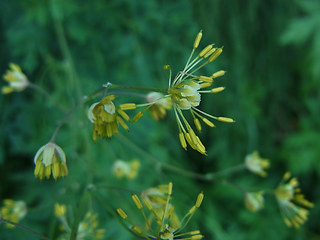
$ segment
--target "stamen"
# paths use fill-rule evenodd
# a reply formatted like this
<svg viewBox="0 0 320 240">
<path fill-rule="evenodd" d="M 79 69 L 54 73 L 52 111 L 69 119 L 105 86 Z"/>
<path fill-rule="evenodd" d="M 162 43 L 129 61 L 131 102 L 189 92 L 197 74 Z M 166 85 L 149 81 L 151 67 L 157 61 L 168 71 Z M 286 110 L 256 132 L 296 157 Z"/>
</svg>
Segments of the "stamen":
<svg viewBox="0 0 320 240">
<path fill-rule="evenodd" d="M 128 218 L 126 213 L 120 208 L 119 209 L 118 207 L 117 212 L 120 216 L 121 217 L 124 219 L 127 219 Z"/>
<path fill-rule="evenodd" d="M 224 90 L 226 88 L 224 87 L 216 87 L 218 88 L 214 88 L 209 91 L 212 93 L 218 93 Z"/>
<path fill-rule="evenodd" d="M 213 45 L 211 45 L 213 44 L 209 45 L 202 50 L 199 54 L 198 56 L 201 58 L 208 52 L 212 49 Z"/>
<path fill-rule="evenodd" d="M 132 110 L 137 108 L 135 107 L 137 107 L 135 103 L 125 103 L 127 104 L 122 104 L 118 107 L 122 110 Z"/>
<path fill-rule="evenodd" d="M 194 43 L 193 48 L 196 49 L 199 45 L 200 41 L 202 37 L 202 29 L 197 35 Z"/>
<path fill-rule="evenodd" d="M 217 117 L 216 119 L 219 121 L 227 123 L 231 123 L 235 122 L 233 119 L 225 117 Z"/>
<path fill-rule="evenodd" d="M 212 78 L 217 78 L 222 76 L 225 75 L 226 71 L 221 70 L 219 71 L 218 71 L 212 75 Z"/>
<path fill-rule="evenodd" d="M 208 62 L 211 62 L 215 60 L 222 52 L 223 51 L 222 48 L 218 48 L 210 57 L 208 60 Z"/>
</svg>

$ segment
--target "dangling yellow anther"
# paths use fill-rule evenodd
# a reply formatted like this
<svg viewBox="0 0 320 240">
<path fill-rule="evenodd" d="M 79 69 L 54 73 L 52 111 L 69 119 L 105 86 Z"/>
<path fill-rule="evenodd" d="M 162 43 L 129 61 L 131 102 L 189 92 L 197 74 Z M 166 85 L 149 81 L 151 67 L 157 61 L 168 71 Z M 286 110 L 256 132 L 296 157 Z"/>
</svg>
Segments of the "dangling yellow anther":
<svg viewBox="0 0 320 240">
<path fill-rule="evenodd" d="M 136 109 L 136 104 L 134 103 L 128 103 L 124 104 L 122 104 L 118 107 L 122 110 L 131 110 Z"/>
<path fill-rule="evenodd" d="M 203 49 L 199 54 L 199 57 L 203 57 L 206 53 L 212 49 L 213 45 L 209 45 Z"/>
<path fill-rule="evenodd" d="M 118 207 L 117 212 L 120 216 L 121 217 L 124 219 L 127 219 L 128 218 L 126 213 L 120 208 L 119 209 Z"/>
<path fill-rule="evenodd" d="M 235 122 L 233 119 L 225 117 L 217 117 L 217 120 L 223 122 L 227 123 L 231 123 Z"/>
<path fill-rule="evenodd" d="M 200 86 L 201 89 L 209 87 L 213 84 L 212 83 L 206 82 L 200 84 L 201 88 Z"/>
<path fill-rule="evenodd" d="M 222 52 L 223 51 L 222 48 L 218 48 L 210 57 L 208 60 L 208 62 L 211 62 L 215 60 Z"/>
<path fill-rule="evenodd" d="M 216 48 L 213 48 L 207 52 L 203 57 L 203 58 L 207 58 L 208 57 L 216 51 Z"/>
<path fill-rule="evenodd" d="M 211 77 L 204 76 L 200 76 L 199 79 L 199 81 L 207 82 L 208 83 L 212 83 L 213 82 L 213 78 Z"/>
<path fill-rule="evenodd" d="M 150 200 L 145 199 L 147 198 L 142 198 L 142 200 L 144 204 L 148 209 L 149 210 L 151 211 L 153 208 L 149 201 Z"/>
<path fill-rule="evenodd" d="M 195 206 L 198 208 L 199 208 L 203 200 L 204 196 L 203 192 L 202 192 L 198 195 Z"/>
<path fill-rule="evenodd" d="M 215 127 L 215 125 L 210 121 L 206 118 L 202 118 L 202 121 L 206 124 L 211 127 Z"/>
<path fill-rule="evenodd" d="M 202 37 L 202 29 L 197 35 L 195 40 L 194 43 L 193 48 L 196 49 L 199 45 L 200 41 Z"/>
<path fill-rule="evenodd" d="M 137 113 L 133 118 L 132 122 L 137 122 L 143 115 L 143 111 L 141 111 Z"/>
<path fill-rule="evenodd" d="M 121 109 L 117 109 L 118 114 L 122 117 L 128 122 L 130 121 L 130 117 Z"/>
<path fill-rule="evenodd" d="M 132 199 L 135 204 L 137 207 L 137 208 L 141 210 L 143 207 L 140 200 L 136 194 L 132 194 Z"/>
<path fill-rule="evenodd" d="M 200 234 L 199 235 L 195 235 L 191 237 L 191 240 L 198 240 L 203 239 L 204 236 Z"/>
<path fill-rule="evenodd" d="M 182 147 L 186 150 L 187 148 L 187 146 L 185 138 L 183 133 L 181 132 L 180 131 L 179 136 L 180 142 Z"/>
<path fill-rule="evenodd" d="M 198 118 L 194 118 L 194 123 L 198 131 L 201 132 L 202 129 L 201 124 Z"/>
<path fill-rule="evenodd" d="M 217 78 L 222 76 L 225 75 L 226 71 L 221 70 L 219 71 L 218 71 L 212 75 L 212 78 Z"/>
<path fill-rule="evenodd" d="M 217 93 L 221 92 L 226 88 L 224 87 L 216 87 L 218 88 L 214 88 L 209 91 L 212 93 Z"/>
</svg>

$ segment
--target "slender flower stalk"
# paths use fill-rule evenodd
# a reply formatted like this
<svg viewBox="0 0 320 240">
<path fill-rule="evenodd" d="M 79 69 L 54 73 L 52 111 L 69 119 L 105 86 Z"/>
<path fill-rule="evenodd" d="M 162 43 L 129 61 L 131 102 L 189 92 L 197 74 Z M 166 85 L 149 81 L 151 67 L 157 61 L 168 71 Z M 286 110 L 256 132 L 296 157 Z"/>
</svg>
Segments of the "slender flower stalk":
<svg viewBox="0 0 320 240">
<path fill-rule="evenodd" d="M 172 184 L 171 182 L 167 185 L 161 185 L 157 187 L 148 189 L 143 192 L 141 196 L 142 201 L 136 194 L 132 194 L 132 200 L 139 211 L 140 211 L 145 223 L 143 227 L 133 222 L 129 216 L 120 208 L 116 209 L 119 216 L 126 221 L 128 229 L 134 234 L 144 239 L 170 240 L 179 239 L 184 240 L 199 239 L 203 239 L 203 235 L 197 230 L 186 232 L 182 232 L 196 211 L 201 206 L 204 196 L 202 192 L 198 195 L 195 205 L 191 207 L 184 217 L 180 221 L 174 210 L 174 206 L 170 203 L 172 196 Z M 147 209 L 150 214 L 150 218 L 146 212 Z"/>
</svg>

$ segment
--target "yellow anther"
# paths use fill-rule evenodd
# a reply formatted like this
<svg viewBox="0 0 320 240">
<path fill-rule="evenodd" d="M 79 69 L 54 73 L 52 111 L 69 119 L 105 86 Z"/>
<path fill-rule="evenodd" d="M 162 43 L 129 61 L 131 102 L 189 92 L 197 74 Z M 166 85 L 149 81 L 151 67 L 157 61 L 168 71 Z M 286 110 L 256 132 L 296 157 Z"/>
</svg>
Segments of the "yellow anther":
<svg viewBox="0 0 320 240">
<path fill-rule="evenodd" d="M 223 51 L 222 48 L 219 48 L 209 57 L 208 62 L 211 62 L 215 60 L 222 52 Z"/>
<path fill-rule="evenodd" d="M 215 125 L 210 121 L 206 118 L 202 118 L 202 121 L 206 124 L 211 127 L 215 127 Z"/>
<path fill-rule="evenodd" d="M 227 123 L 231 123 L 235 122 L 233 119 L 225 117 L 217 117 L 217 120 L 223 122 Z"/>
<path fill-rule="evenodd" d="M 128 131 L 129 129 L 125 122 L 118 116 L 116 118 L 117 120 L 124 129 Z"/>
<path fill-rule="evenodd" d="M 206 53 L 212 49 L 212 45 L 209 45 L 203 49 L 199 54 L 199 57 L 203 57 Z"/>
<path fill-rule="evenodd" d="M 172 182 L 169 182 L 168 187 L 168 195 L 171 195 L 172 193 L 172 189 L 173 185 Z"/>
<path fill-rule="evenodd" d="M 130 119 L 128 115 L 121 109 L 118 109 L 117 111 L 121 117 L 123 117 L 128 123 L 130 120 Z"/>
<path fill-rule="evenodd" d="M 127 215 L 120 207 L 119 209 L 118 207 L 117 212 L 120 216 L 121 217 L 124 219 L 127 219 Z"/>
<path fill-rule="evenodd" d="M 203 57 L 203 58 L 207 58 L 208 57 L 216 51 L 216 48 L 213 48 L 207 52 Z"/>
<path fill-rule="evenodd" d="M 137 207 L 137 208 L 141 210 L 143 207 L 140 200 L 136 194 L 132 194 L 132 199 L 135 204 Z"/>
<path fill-rule="evenodd" d="M 208 83 L 212 83 L 213 82 L 213 78 L 211 77 L 204 76 L 200 76 L 199 79 L 199 81 L 207 82 Z"/>
<path fill-rule="evenodd" d="M 201 88 L 201 89 L 209 87 L 213 84 L 212 83 L 206 82 L 200 84 Z"/>
<path fill-rule="evenodd" d="M 170 65 L 164 65 L 163 68 L 165 70 L 169 70 L 171 68 Z"/>
<path fill-rule="evenodd" d="M 204 195 L 202 192 L 198 195 L 195 206 L 198 208 L 199 208 L 203 200 L 204 196 Z"/>
<path fill-rule="evenodd" d="M 213 93 L 218 93 L 224 90 L 226 88 L 224 87 L 216 87 L 218 88 L 214 88 L 210 90 L 212 94 Z"/>
<path fill-rule="evenodd" d="M 193 48 L 196 49 L 199 45 L 200 41 L 202 37 L 202 29 L 197 35 L 195 40 L 194 43 Z"/>
<path fill-rule="evenodd" d="M 198 209 L 196 208 L 198 207 L 194 206 L 189 210 L 188 214 L 192 214 Z"/>
<path fill-rule="evenodd" d="M 134 116 L 132 121 L 135 122 L 136 122 L 143 116 L 143 112 L 141 111 L 139 112 Z"/>
<path fill-rule="evenodd" d="M 221 70 L 219 71 L 218 71 L 212 75 L 212 78 L 217 78 L 222 76 L 225 75 L 226 71 L 222 70 Z"/>
<path fill-rule="evenodd" d="M 150 203 L 149 200 L 145 199 L 147 198 L 142 198 L 143 203 L 148 209 L 149 210 L 151 211 L 153 208 Z"/>
<path fill-rule="evenodd" d="M 194 118 L 194 123 L 198 131 L 201 132 L 202 126 L 201 128 L 201 124 L 198 118 Z"/>
<path fill-rule="evenodd" d="M 136 109 L 136 104 L 134 103 L 128 103 L 124 104 L 122 104 L 118 107 L 122 110 L 131 110 Z"/>
<path fill-rule="evenodd" d="M 199 235 L 195 235 L 190 238 L 193 240 L 198 240 L 203 239 L 204 236 L 200 234 Z"/>
<path fill-rule="evenodd" d="M 181 132 L 180 131 L 179 136 L 180 142 L 182 147 L 186 150 L 187 146 L 185 138 L 183 133 Z"/>
</svg>

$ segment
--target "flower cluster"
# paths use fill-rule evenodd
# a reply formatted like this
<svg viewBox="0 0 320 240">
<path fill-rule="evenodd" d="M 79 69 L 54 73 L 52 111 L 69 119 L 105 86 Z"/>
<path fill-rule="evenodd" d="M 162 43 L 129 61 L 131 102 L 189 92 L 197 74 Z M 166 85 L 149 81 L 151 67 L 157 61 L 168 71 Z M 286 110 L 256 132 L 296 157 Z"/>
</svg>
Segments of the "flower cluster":
<svg viewBox="0 0 320 240">
<path fill-rule="evenodd" d="M 37 152 L 34 158 L 34 162 L 35 166 L 34 175 L 42 180 L 44 177 L 49 178 L 52 171 L 52 174 L 55 180 L 58 178 L 68 175 L 68 169 L 66 163 L 66 157 L 64 151 L 59 146 L 52 142 L 49 142 L 49 143 L 41 147 Z"/>
<path fill-rule="evenodd" d="M 258 191 L 260 192 L 249 192 L 245 193 L 244 203 L 247 209 L 253 212 L 255 212 L 261 210 L 263 207 L 264 209 L 264 198 L 263 196 L 264 192 L 262 191 Z"/>
<path fill-rule="evenodd" d="M 267 176 L 267 172 L 265 171 L 264 170 L 269 168 L 270 164 L 269 160 L 264 158 L 261 158 L 258 152 L 256 151 L 252 153 L 247 155 L 245 158 L 245 165 L 248 170 L 262 177 L 266 177 Z"/>
<path fill-rule="evenodd" d="M 292 178 L 290 173 L 286 172 L 284 175 L 282 180 L 274 192 L 276 198 L 282 215 L 285 223 L 289 227 L 293 226 L 293 227 L 297 228 L 304 223 L 307 219 L 308 212 L 307 208 L 312 208 L 314 204 L 305 199 L 303 194 L 301 192 L 300 188 L 298 188 L 299 184 L 297 178 Z"/>
<path fill-rule="evenodd" d="M 100 229 L 97 228 L 98 224 L 98 220 L 97 219 L 98 215 L 91 212 L 87 212 L 83 220 L 79 223 L 76 240 L 84 240 L 99 239 L 103 239 L 105 230 L 100 228 Z M 56 217 L 58 218 L 61 224 L 61 229 L 66 232 L 57 239 L 61 240 L 65 240 L 70 239 L 71 229 L 68 223 L 66 216 L 66 206 L 61 204 L 56 203 L 54 212 Z"/>
<path fill-rule="evenodd" d="M 142 203 L 139 197 L 135 194 L 132 195 L 132 200 L 141 213 L 145 222 L 144 226 L 142 227 L 132 222 L 125 212 L 120 208 L 116 209 L 121 218 L 125 219 L 128 225 L 130 231 L 139 237 L 147 239 L 159 239 L 163 240 L 186 239 L 202 239 L 203 237 L 198 229 L 196 230 L 188 232 L 182 232 L 195 212 L 200 206 L 204 197 L 203 193 L 200 193 L 197 198 L 195 205 L 188 211 L 181 221 L 178 218 L 174 210 L 174 206 L 170 202 L 172 195 L 172 184 L 171 182 L 167 185 L 162 185 L 145 191 L 142 195 Z M 145 206 L 150 212 L 150 217 L 147 216 L 144 210 Z"/>
<path fill-rule="evenodd" d="M 127 162 L 120 160 L 115 161 L 115 162 L 113 165 L 113 166 L 112 170 L 115 176 L 120 179 L 121 178 L 133 179 L 136 178 L 137 174 L 140 167 L 140 162 L 136 159 L 133 160 L 129 162 Z"/>
<path fill-rule="evenodd" d="M 125 121 L 130 121 L 129 116 L 120 108 L 116 108 L 112 101 L 115 99 L 115 95 L 110 95 L 105 97 L 99 102 L 97 102 L 91 105 L 88 111 L 88 117 L 90 121 L 94 124 L 93 129 L 93 139 L 96 140 L 99 136 L 111 138 L 114 134 L 118 133 L 118 127 L 119 123 L 125 130 L 128 130 L 128 126 L 126 125 Z"/>
<path fill-rule="evenodd" d="M 15 201 L 11 199 L 6 199 L 3 201 L 3 205 L 0 210 L 0 218 L 2 218 L 8 221 L 15 223 L 17 223 L 23 219 L 27 213 L 27 208 L 25 202 L 21 201 Z M 9 228 L 13 228 L 15 226 L 11 224 L 7 224 L 5 225 Z"/>
<path fill-rule="evenodd" d="M 18 65 L 11 63 L 9 66 L 10 68 L 4 76 L 4 80 L 9 83 L 9 86 L 6 86 L 2 87 L 2 93 L 4 94 L 8 94 L 14 91 L 23 91 L 29 84 L 29 82 L 27 78 Z"/>
</svg>

